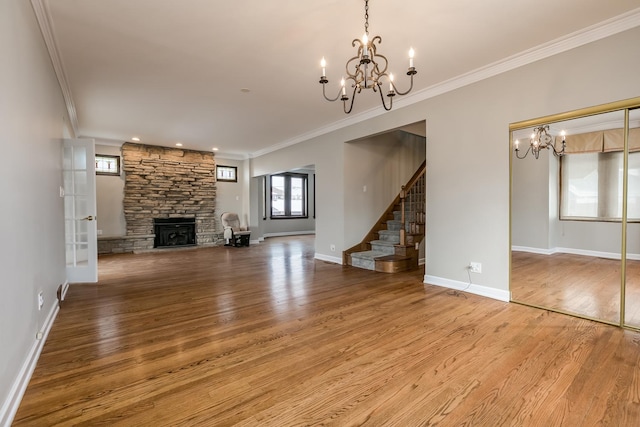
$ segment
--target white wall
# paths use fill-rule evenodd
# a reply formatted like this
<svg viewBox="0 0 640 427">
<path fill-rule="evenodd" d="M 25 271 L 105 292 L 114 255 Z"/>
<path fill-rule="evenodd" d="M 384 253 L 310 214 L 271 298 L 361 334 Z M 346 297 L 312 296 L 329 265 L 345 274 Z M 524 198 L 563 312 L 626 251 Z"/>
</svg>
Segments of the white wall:
<svg viewBox="0 0 640 427">
<path fill-rule="evenodd" d="M 559 221 L 559 228 L 555 247 L 586 251 L 591 252 L 604 252 L 612 254 L 620 254 L 621 246 L 622 227 L 620 222 L 594 222 L 572 221 Z M 638 254 L 638 242 L 631 239 L 629 239 L 628 254 Z M 631 236 L 633 229 L 637 230 L 637 224 L 629 224 L 629 230 Z"/>
<path fill-rule="evenodd" d="M 400 132 L 390 132 L 349 142 L 344 147 L 344 210 L 349 213 L 345 218 L 345 229 L 350 230 L 349 236 L 344 243 L 347 248 L 359 243 L 362 239 L 376 223 L 382 214 L 399 193 L 402 185 L 406 184 L 425 159 L 426 145 L 424 138 Z"/>
<path fill-rule="evenodd" d="M 549 163 L 548 187 L 549 197 L 548 207 L 549 229 L 549 247 L 558 247 L 558 237 L 560 234 L 560 223 L 559 216 L 560 208 L 559 204 L 560 190 L 560 161 L 552 154 L 548 153 Z"/>
<path fill-rule="evenodd" d="M 539 159 L 535 159 L 530 153 L 525 159 L 518 159 L 514 157 L 512 171 L 512 245 L 545 250 L 550 248 L 549 236 L 550 232 L 550 191 L 549 176 L 557 171 L 550 169 L 549 154 L 548 150 L 543 150 L 540 154 Z"/>
<path fill-rule="evenodd" d="M 218 181 L 216 184 L 216 221 L 219 226 L 220 216 L 225 212 L 234 212 L 238 214 L 243 226 L 247 226 L 250 224 L 248 208 L 246 206 L 248 197 L 248 171 L 243 160 L 237 160 L 220 158 L 216 156 L 216 165 L 231 166 L 237 167 L 237 174 L 238 182 L 222 182 Z"/>
<path fill-rule="evenodd" d="M 19 396 L 15 393 L 28 370 L 27 364 L 38 350 L 36 335 L 55 314 L 57 287 L 65 282 L 64 229 L 63 202 L 59 195 L 61 180 L 62 136 L 73 132 L 66 127 L 64 102 L 30 2 L 21 0 L 2 0 L 0 4 L 0 94 L 0 138 L 4 162 L 0 170 L 0 191 L 3 207 L 0 211 L 0 234 L 3 240 L 3 250 L 0 259 L 0 393 L 0 426 L 8 422 Z M 37 306 L 37 293 L 44 292 L 44 308 L 39 312 Z"/>
<path fill-rule="evenodd" d="M 314 173 L 316 172 L 312 169 L 295 169 L 294 173 L 306 174 L 308 178 L 308 203 L 307 207 L 308 217 L 304 218 L 271 219 L 270 216 L 271 203 L 269 191 L 270 191 L 270 176 L 266 176 L 266 188 L 267 192 L 266 203 L 266 220 L 260 215 L 260 229 L 263 233 L 262 236 L 266 237 L 282 235 L 311 234 L 315 232 L 315 223 L 314 212 L 315 194 L 314 190 L 315 180 Z M 254 239 L 253 232 L 252 239 Z"/>
<path fill-rule="evenodd" d="M 303 164 L 315 164 L 317 181 L 316 255 L 320 257 L 331 257 L 330 244 L 336 244 L 338 254 L 353 240 L 345 226 L 351 213 L 345 209 L 344 142 L 349 141 L 422 120 L 426 120 L 427 134 L 427 215 L 426 274 L 432 277 L 460 283 L 468 281 L 466 267 L 470 261 L 482 262 L 482 274 L 474 276 L 474 283 L 503 292 L 509 291 L 509 164 L 510 148 L 508 127 L 510 123 L 633 97 L 640 95 L 640 80 L 636 77 L 640 64 L 640 27 L 630 30 L 418 103 L 373 118 L 254 159 L 252 163 L 252 176 L 288 169 Z"/>
<path fill-rule="evenodd" d="M 343 203 L 341 187 L 342 177 L 342 142 L 331 139 L 331 134 L 326 134 L 319 137 L 251 160 L 251 176 L 256 177 L 302 168 L 308 165 L 315 165 L 316 193 L 315 197 L 316 207 L 316 233 L 319 222 L 327 224 L 322 235 L 316 235 L 316 253 L 325 253 L 337 258 L 341 252 L 330 252 L 330 243 L 340 241 L 343 228 Z M 335 193 L 327 190 L 333 187 L 338 189 L 339 199 Z M 321 181 L 325 190 L 321 193 L 317 188 Z M 319 251 L 319 247 L 326 248 L 324 252 Z M 338 170 L 336 165 L 341 165 Z"/>
</svg>

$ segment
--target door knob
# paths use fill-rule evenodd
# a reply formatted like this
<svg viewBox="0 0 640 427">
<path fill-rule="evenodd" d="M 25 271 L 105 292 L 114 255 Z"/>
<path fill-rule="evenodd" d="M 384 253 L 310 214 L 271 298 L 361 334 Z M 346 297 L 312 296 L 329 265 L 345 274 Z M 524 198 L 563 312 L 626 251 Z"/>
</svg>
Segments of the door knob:
<svg viewBox="0 0 640 427">
<path fill-rule="evenodd" d="M 90 221 L 94 220 L 94 217 L 90 215 L 84 218 L 81 219 L 84 220 Z"/>
</svg>

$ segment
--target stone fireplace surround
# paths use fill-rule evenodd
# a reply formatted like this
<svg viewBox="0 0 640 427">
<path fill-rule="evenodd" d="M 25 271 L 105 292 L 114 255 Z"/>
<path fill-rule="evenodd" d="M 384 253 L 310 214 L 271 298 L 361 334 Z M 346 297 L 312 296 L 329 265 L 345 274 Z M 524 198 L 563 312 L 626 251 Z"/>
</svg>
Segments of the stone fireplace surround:
<svg viewBox="0 0 640 427">
<path fill-rule="evenodd" d="M 216 231 L 215 208 L 216 191 L 215 160 L 213 153 L 130 143 L 126 143 L 122 146 L 123 168 L 125 180 L 123 206 L 126 223 L 126 236 L 109 238 L 100 238 L 98 242 L 99 254 L 152 250 L 154 246 L 154 219 L 188 217 L 196 219 L 196 246 L 211 246 L 223 243 L 222 232 Z"/>
</svg>

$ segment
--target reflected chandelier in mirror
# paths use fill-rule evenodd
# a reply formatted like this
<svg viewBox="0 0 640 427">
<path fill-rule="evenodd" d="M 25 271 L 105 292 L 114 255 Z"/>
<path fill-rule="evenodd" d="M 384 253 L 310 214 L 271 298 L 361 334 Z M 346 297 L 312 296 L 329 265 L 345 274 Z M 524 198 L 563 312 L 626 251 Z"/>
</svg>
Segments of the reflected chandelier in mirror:
<svg viewBox="0 0 640 427">
<path fill-rule="evenodd" d="M 564 155 L 566 146 L 565 137 L 565 131 L 563 130 L 560 134 L 562 138 L 561 144 L 561 148 L 559 151 L 556 147 L 553 136 L 549 135 L 549 125 L 542 125 L 535 128 L 531 136 L 529 146 L 524 155 L 520 156 L 519 144 L 519 140 L 514 140 L 514 150 L 517 158 L 522 159 L 526 158 L 530 151 L 534 155 L 535 159 L 539 158 L 540 149 L 550 149 L 557 158 Z"/>
</svg>

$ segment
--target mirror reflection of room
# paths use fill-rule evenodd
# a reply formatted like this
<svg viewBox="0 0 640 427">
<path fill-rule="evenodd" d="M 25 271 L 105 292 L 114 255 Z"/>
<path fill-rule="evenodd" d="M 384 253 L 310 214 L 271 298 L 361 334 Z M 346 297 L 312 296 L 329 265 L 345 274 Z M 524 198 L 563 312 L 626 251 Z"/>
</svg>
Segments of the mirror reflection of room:
<svg viewBox="0 0 640 427">
<path fill-rule="evenodd" d="M 624 205 L 624 139 L 625 111 L 622 110 L 513 130 L 512 135 L 512 259 L 511 286 L 512 300 L 540 307 L 619 325 L 622 309 L 627 324 L 640 326 L 640 198 L 640 115 L 637 110 L 631 110 L 629 116 L 628 199 Z M 621 305 L 621 284 L 626 279 L 626 304 Z M 622 223 L 625 207 L 627 211 L 627 233 L 623 234 Z M 627 254 L 624 264 L 621 255 L 624 248 Z"/>
<path fill-rule="evenodd" d="M 640 108 L 629 111 L 629 159 L 627 175 L 628 184 L 627 195 L 627 210 L 626 255 L 624 321 L 625 325 L 640 328 Z"/>
</svg>

